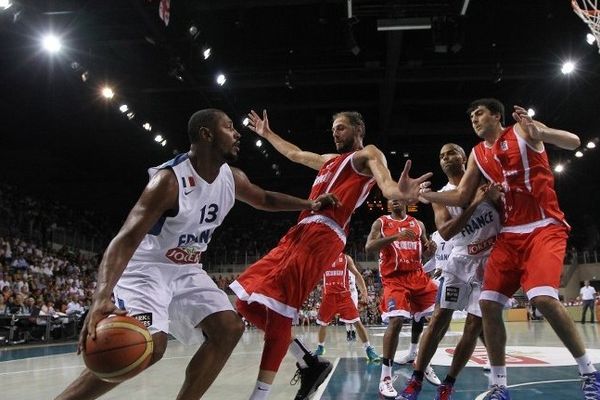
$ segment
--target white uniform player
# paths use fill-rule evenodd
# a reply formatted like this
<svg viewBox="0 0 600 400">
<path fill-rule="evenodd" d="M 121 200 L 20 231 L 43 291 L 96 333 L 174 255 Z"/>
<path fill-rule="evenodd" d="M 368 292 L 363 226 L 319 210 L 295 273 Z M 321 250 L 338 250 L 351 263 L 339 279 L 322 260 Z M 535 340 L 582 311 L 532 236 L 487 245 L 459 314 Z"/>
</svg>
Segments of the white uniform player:
<svg viewBox="0 0 600 400">
<path fill-rule="evenodd" d="M 348 271 L 349 290 L 351 294 L 351 297 L 356 307 L 358 308 L 358 290 L 356 284 L 356 278 L 354 274 L 350 271 Z"/>
<path fill-rule="evenodd" d="M 481 310 L 479 306 L 479 298 L 483 277 L 483 269 L 501 226 L 499 214 L 493 205 L 487 200 L 479 204 L 462 230 L 451 239 L 452 248 L 442 274 L 442 285 L 440 289 L 440 307 L 455 310 L 463 310 L 481 318 Z M 462 212 L 461 208 L 453 207 L 447 207 L 453 218 Z M 454 185 L 448 184 L 442 190 L 453 190 Z"/>
<path fill-rule="evenodd" d="M 151 179 L 160 170 L 170 168 L 175 173 L 179 185 L 178 208 L 170 215 L 165 214 L 147 234 L 135 252 L 114 289 L 114 294 L 117 305 L 145 323 L 151 333 L 161 331 L 169 333 L 185 344 L 201 343 L 203 339 L 202 330 L 193 328 L 206 317 L 216 312 L 233 309 L 229 300 L 202 268 L 201 255 L 206 249 L 213 233 L 233 206 L 235 199 L 234 177 L 228 164 L 223 164 L 217 177 L 212 183 L 205 182 L 195 171 L 187 154 L 182 154 L 167 162 L 148 170 Z M 165 286 L 171 290 L 165 291 Z"/>
</svg>

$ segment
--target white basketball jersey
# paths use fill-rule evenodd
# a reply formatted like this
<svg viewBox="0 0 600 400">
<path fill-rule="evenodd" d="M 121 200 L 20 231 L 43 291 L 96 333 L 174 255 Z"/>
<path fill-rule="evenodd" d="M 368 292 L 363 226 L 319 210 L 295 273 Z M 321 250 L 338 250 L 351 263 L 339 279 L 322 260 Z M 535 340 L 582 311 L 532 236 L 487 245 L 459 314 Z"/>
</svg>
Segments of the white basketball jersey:
<svg viewBox="0 0 600 400">
<path fill-rule="evenodd" d="M 495 208 L 491 203 L 484 201 L 477 208 L 461 231 L 452 238 L 453 244 L 453 254 L 457 254 L 475 256 L 487 256 L 491 250 L 493 244 L 501 226 L 499 214 Z"/>
<path fill-rule="evenodd" d="M 436 251 L 433 260 L 435 260 L 434 264 L 434 268 L 437 269 L 445 270 L 446 265 L 451 252 L 453 247 L 453 240 L 451 239 L 447 241 L 442 238 L 438 231 L 436 231 L 432 234 L 431 238 L 436 244 Z M 424 272 L 429 272 L 428 270 Z"/>
<path fill-rule="evenodd" d="M 348 270 L 348 277 L 349 285 L 349 289 L 351 293 L 357 293 L 356 281 L 356 277 L 355 276 L 352 272 Z"/>
<path fill-rule="evenodd" d="M 178 209 L 172 213 L 166 212 L 146 235 L 131 258 L 131 262 L 142 262 L 180 264 L 201 264 L 201 253 L 205 251 L 214 231 L 223 221 L 235 202 L 235 187 L 234 178 L 229 165 L 223 164 L 216 179 L 211 183 L 207 182 L 196 173 L 186 153 L 179 155 L 173 159 L 157 167 L 150 168 L 148 172 L 151 178 L 161 170 L 170 168 L 175 174 L 179 184 Z"/>
<path fill-rule="evenodd" d="M 454 218 L 462 214 L 463 209 L 460 207 L 450 206 L 446 206 L 447 209 L 452 218 Z M 457 186 L 452 184 L 449 181 L 445 186 L 440 189 L 439 192 L 441 192 L 453 190 L 457 188 Z"/>
</svg>

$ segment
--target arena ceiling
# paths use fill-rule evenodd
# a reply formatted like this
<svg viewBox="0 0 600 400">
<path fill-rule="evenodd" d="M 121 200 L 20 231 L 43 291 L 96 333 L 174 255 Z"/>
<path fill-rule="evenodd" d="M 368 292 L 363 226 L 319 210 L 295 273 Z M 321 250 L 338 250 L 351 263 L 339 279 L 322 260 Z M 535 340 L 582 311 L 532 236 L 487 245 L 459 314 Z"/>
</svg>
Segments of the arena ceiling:
<svg viewBox="0 0 600 400">
<path fill-rule="evenodd" d="M 159 0 L 52 0 L 14 1 L 14 6 L 0 12 L 0 68 L 2 72 L 0 103 L 5 114 L 0 155 L 9 167 L 2 169 L 7 181 L 88 204 L 95 199 L 125 213 L 144 183 L 144 169 L 171 156 L 173 149 L 186 150 L 185 124 L 190 113 L 198 109 L 212 106 L 226 110 L 237 123 L 249 109 L 269 109 L 273 129 L 305 148 L 320 152 L 331 152 L 330 121 L 332 113 L 346 109 L 360 110 L 367 122 L 367 143 L 376 143 L 385 150 L 394 173 L 398 171 L 407 153 L 419 173 L 431 169 L 439 175 L 437 152 L 442 144 L 452 140 L 468 148 L 476 142 L 464 113 L 469 101 L 481 97 L 498 97 L 508 106 L 518 104 L 537 109 L 536 117 L 548 124 L 576 131 L 586 140 L 600 135 L 599 113 L 600 59 L 597 47 L 586 44 L 587 26 L 572 12 L 569 0 L 398 0 L 394 1 L 344 0 L 228 0 L 210 1 L 172 0 L 168 27 L 159 16 Z M 260 184 L 305 194 L 313 172 L 290 164 L 269 150 L 267 157 L 254 146 L 253 134 L 239 126 L 245 140 L 239 165 Z M 39 49 L 39 36 L 50 30 L 62 36 L 65 44 L 63 53 L 51 57 Z M 147 120 L 169 140 L 164 148 L 158 146 L 140 124 Z M 118 96 L 112 103 L 99 98 L 96 90 L 102 83 L 112 84 Z M 570 57 L 578 63 L 574 75 L 561 75 L 559 66 Z M 378 30 L 378 26 L 410 26 L 431 24 L 431 29 Z M 130 122 L 116 108 L 123 101 L 137 112 Z M 228 79 L 223 87 L 214 83 L 217 73 L 224 73 Z M 572 159 L 571 153 L 553 151 L 553 159 Z M 213 52 L 207 61 L 202 52 L 209 45 Z M 277 164 L 282 174 L 275 176 L 272 164 Z M 113 199 L 127 199 L 124 208 Z M 81 75 L 87 71 L 87 82 L 82 82 Z"/>
</svg>

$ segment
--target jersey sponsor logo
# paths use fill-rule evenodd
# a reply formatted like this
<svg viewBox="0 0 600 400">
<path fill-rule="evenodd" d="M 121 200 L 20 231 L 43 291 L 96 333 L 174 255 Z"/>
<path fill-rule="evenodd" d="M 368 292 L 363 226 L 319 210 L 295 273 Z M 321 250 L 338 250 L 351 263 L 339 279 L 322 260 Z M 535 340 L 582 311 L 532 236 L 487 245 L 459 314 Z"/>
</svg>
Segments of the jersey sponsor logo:
<svg viewBox="0 0 600 400">
<path fill-rule="evenodd" d="M 397 241 L 393 243 L 394 247 L 400 250 L 418 250 L 418 243 L 416 242 L 402 241 Z"/>
<path fill-rule="evenodd" d="M 472 243 L 467 246 L 468 254 L 471 255 L 475 255 L 480 253 L 492 247 L 492 246 L 495 242 L 496 238 L 495 236 L 477 243 Z"/>
<path fill-rule="evenodd" d="M 178 243 L 178 247 L 182 247 L 191 243 L 207 243 L 210 241 L 212 234 L 212 230 L 208 229 L 199 233 L 198 235 L 190 234 L 183 234 L 179 236 Z"/>
<path fill-rule="evenodd" d="M 445 292 L 444 297 L 445 295 L 445 301 L 450 302 L 454 302 L 454 303 L 458 302 L 459 295 L 460 289 L 456 287 L 451 287 L 449 286 L 445 288 Z"/>
<path fill-rule="evenodd" d="M 465 226 L 461 232 L 463 238 L 468 235 L 473 235 L 477 230 L 481 229 L 487 225 L 494 222 L 493 212 L 489 211 L 481 215 L 479 215 L 469 221 Z"/>
<path fill-rule="evenodd" d="M 203 252 L 192 246 L 188 246 L 186 247 L 179 247 L 170 249 L 166 252 L 165 257 L 172 261 L 173 263 L 178 264 L 196 264 L 200 263 L 201 255 Z"/>
<path fill-rule="evenodd" d="M 327 270 L 329 271 L 325 271 L 325 276 L 343 276 L 345 273 L 345 271 L 341 270 Z"/>
<path fill-rule="evenodd" d="M 141 314 L 131 315 L 132 318 L 134 318 L 139 321 L 147 328 L 149 328 L 152 324 L 152 313 L 143 313 Z"/>
<path fill-rule="evenodd" d="M 331 172 L 327 172 L 327 173 L 317 176 L 312 186 L 314 186 L 313 187 L 325 182 L 329 181 L 329 180 L 332 175 L 332 173 Z"/>
<path fill-rule="evenodd" d="M 576 362 L 566 348 L 562 347 L 513 346 L 506 346 L 506 367 L 546 367 L 569 366 L 576 365 Z M 450 366 L 456 349 L 452 347 L 438 349 L 431 361 L 432 365 Z M 466 366 L 469 367 L 482 367 L 488 359 L 486 349 L 482 346 L 477 346 Z M 594 363 L 600 362 L 600 349 L 587 349 L 586 352 Z"/>
<path fill-rule="evenodd" d="M 387 303 L 387 310 L 388 312 L 392 311 L 396 309 L 396 303 L 394 299 L 389 299 Z"/>
</svg>

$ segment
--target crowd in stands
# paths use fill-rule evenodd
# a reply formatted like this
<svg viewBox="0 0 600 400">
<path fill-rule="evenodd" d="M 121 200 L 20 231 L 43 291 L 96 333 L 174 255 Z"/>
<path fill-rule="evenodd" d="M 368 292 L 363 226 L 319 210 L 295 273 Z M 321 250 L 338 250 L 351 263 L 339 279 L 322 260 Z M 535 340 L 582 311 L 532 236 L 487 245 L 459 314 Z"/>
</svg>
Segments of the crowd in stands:
<svg viewBox="0 0 600 400">
<path fill-rule="evenodd" d="M 48 331 L 43 329 L 50 323 L 59 336 L 76 335 L 76 329 L 64 329 L 78 323 L 91 303 L 96 284 L 98 263 L 103 249 L 91 252 L 54 242 L 51 232 L 61 226 L 91 237 L 106 237 L 107 230 L 102 236 L 98 231 L 103 224 L 95 225 L 93 213 L 77 213 L 53 202 L 42 202 L 21 194 L 13 187 L 0 184 L 0 337 L 4 337 L 7 329 L 16 330 L 15 339 L 20 339 L 19 332 L 30 334 L 31 339 L 43 339 Z M 201 258 L 207 272 L 217 271 L 221 265 L 249 265 L 268 252 L 296 221 L 297 213 L 278 213 L 275 219 L 272 214 L 253 211 L 242 205 L 233 211 L 224 224 L 214 234 L 208 250 Z M 366 259 L 373 261 L 376 256 L 367 257 L 363 249 L 372 221 L 384 212 L 380 209 L 358 209 L 351 225 L 346 250 L 359 264 Z M 367 285 L 369 302 L 360 306 L 361 318 L 365 324 L 377 324 L 381 323 L 379 309 L 381 281 L 377 270 L 362 268 L 362 273 Z M 320 284 L 310 295 L 303 307 L 300 322 L 306 324 L 314 323 L 321 298 Z M 229 284 L 238 276 L 230 273 L 212 273 L 216 285 L 230 294 Z M 567 258 L 567 263 L 576 262 L 578 255 L 590 253 L 578 252 L 572 247 Z M 564 305 L 577 305 L 577 299 L 568 299 Z"/>
</svg>

